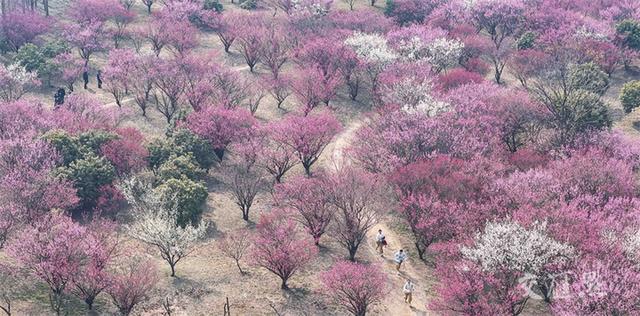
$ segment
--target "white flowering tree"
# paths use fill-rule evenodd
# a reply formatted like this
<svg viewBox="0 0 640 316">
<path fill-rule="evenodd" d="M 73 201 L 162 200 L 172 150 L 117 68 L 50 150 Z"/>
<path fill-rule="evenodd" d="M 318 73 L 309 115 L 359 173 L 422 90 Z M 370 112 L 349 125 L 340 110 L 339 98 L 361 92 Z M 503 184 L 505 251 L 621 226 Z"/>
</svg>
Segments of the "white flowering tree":
<svg viewBox="0 0 640 316">
<path fill-rule="evenodd" d="M 546 223 L 536 223 L 530 228 L 526 228 L 513 221 L 491 222 L 486 224 L 484 231 L 476 236 L 474 247 L 462 247 L 461 252 L 468 259 L 479 263 L 484 270 L 493 272 L 498 271 L 513 271 L 531 276 L 534 280 L 535 288 L 540 291 L 546 301 L 550 301 L 554 285 L 553 278 L 554 271 L 549 270 L 550 265 L 558 266 L 574 257 L 575 251 L 573 247 L 555 240 L 546 234 Z"/>
<path fill-rule="evenodd" d="M 431 65 L 434 72 L 438 73 L 448 68 L 454 67 L 458 63 L 464 47 L 463 43 L 456 39 L 438 38 L 427 45 L 426 52 L 426 58 Z"/>
<path fill-rule="evenodd" d="M 377 91 L 379 74 L 384 70 L 386 66 L 390 64 L 398 58 L 398 55 L 389 47 L 386 39 L 381 34 L 370 34 L 358 32 L 355 32 L 345 40 L 345 44 L 352 49 L 356 54 L 366 65 L 366 69 L 371 81 L 373 92 Z"/>
<path fill-rule="evenodd" d="M 634 261 L 640 265 L 640 229 L 636 228 L 628 230 L 624 235 L 622 239 L 622 245 L 624 250 L 629 257 Z"/>
<path fill-rule="evenodd" d="M 197 226 L 188 223 L 183 227 L 176 224 L 178 213 L 175 209 L 167 209 L 162 206 L 177 204 L 175 203 L 166 203 L 167 197 L 148 191 L 149 187 L 147 183 L 136 178 L 125 180 L 121 186 L 123 193 L 135 211 L 135 223 L 129 227 L 129 235 L 134 238 L 155 248 L 159 251 L 162 258 L 169 264 L 171 271 L 171 277 L 175 276 L 175 266 L 184 258 L 191 254 L 195 248 L 197 242 L 204 237 L 208 226 L 206 223 L 201 223 Z"/>
<path fill-rule="evenodd" d="M 428 46 L 419 36 L 414 36 L 407 40 L 401 40 L 397 47 L 398 54 L 403 58 L 410 61 L 415 61 L 423 59 L 427 57 L 429 51 Z"/>
<path fill-rule="evenodd" d="M 439 114 L 450 111 L 452 107 L 448 103 L 438 100 L 432 96 L 432 85 L 430 81 L 425 80 L 421 82 L 407 78 L 393 85 L 391 93 L 384 97 L 388 98 L 390 97 L 394 100 L 386 100 L 398 104 L 400 104 L 405 112 L 414 114 L 424 114 L 430 117 L 433 117 Z"/>
<path fill-rule="evenodd" d="M 39 83 L 36 73 L 27 71 L 24 67 L 14 64 L 7 66 L 0 64 L 0 100 L 7 102 L 20 99 L 27 91 L 30 87 L 37 86 Z"/>
</svg>

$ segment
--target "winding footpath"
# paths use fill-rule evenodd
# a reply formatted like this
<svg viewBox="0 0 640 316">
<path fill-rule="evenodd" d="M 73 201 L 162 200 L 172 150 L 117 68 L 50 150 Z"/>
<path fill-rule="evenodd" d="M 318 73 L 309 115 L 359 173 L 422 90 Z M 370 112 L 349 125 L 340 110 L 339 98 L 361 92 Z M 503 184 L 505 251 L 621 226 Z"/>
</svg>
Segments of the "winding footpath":
<svg viewBox="0 0 640 316">
<path fill-rule="evenodd" d="M 411 245 L 402 245 L 400 236 L 385 223 L 383 219 L 368 232 L 366 243 L 361 246 L 359 256 L 365 257 L 373 263 L 377 263 L 381 265 L 389 280 L 389 292 L 382 304 L 382 315 L 433 315 L 434 313 L 427 311 L 426 307 L 428 299 L 427 291 L 435 281 L 427 279 L 430 274 L 425 264 L 416 257 L 411 257 L 415 253 Z M 338 166 L 349 162 L 343 152 L 352 140 L 357 130 L 365 121 L 361 118 L 356 118 L 335 138 L 329 163 Z M 390 244 L 384 250 L 384 257 L 380 256 L 375 249 L 375 235 L 380 228 L 383 232 Z M 395 269 L 393 254 L 400 248 L 408 250 L 409 258 L 403 265 L 399 274 Z M 410 278 L 415 285 L 412 307 L 405 303 L 402 288 L 407 278 Z M 378 310 L 374 310 L 374 314 L 378 314 Z"/>
</svg>

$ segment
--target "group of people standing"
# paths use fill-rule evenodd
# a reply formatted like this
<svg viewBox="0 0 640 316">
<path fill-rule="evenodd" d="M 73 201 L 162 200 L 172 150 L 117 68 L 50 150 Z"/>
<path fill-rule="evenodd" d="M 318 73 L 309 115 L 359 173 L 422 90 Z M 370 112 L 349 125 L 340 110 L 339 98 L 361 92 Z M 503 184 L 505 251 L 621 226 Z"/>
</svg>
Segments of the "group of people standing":
<svg viewBox="0 0 640 316">
<path fill-rule="evenodd" d="M 376 249 L 382 258 L 384 256 L 384 249 L 388 244 L 386 238 L 381 229 L 379 229 L 375 239 L 376 245 Z M 412 294 L 414 291 L 415 287 L 411 280 L 407 278 L 402 290 L 404 295 L 404 301 L 411 306 L 412 298 Z M 406 253 L 401 247 L 394 255 L 394 261 L 396 264 L 396 269 L 400 275 L 400 270 L 402 263 L 406 261 L 408 257 Z"/>
<path fill-rule="evenodd" d="M 64 88 L 59 88 L 54 95 L 54 108 L 64 104 L 64 100 L 66 95 L 66 92 Z M 85 70 L 82 75 L 83 80 L 84 84 L 84 90 L 88 89 L 89 79 L 89 74 L 88 70 Z M 99 89 L 102 89 L 102 74 L 100 70 L 99 70 L 96 75 L 97 84 Z M 72 87 L 70 87 L 71 91 L 73 91 Z"/>
</svg>

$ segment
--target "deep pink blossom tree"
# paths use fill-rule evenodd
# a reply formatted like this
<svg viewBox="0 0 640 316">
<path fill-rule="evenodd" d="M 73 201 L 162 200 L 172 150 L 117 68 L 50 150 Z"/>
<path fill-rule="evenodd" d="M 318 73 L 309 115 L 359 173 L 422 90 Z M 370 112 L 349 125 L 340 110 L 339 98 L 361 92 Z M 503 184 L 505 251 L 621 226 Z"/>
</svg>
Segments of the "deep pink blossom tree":
<svg viewBox="0 0 640 316">
<path fill-rule="evenodd" d="M 257 224 L 254 245 L 251 252 L 253 263 L 257 266 L 262 267 L 277 275 L 281 280 L 281 289 L 288 290 L 288 281 L 297 271 L 301 269 L 313 259 L 317 254 L 317 248 L 313 246 L 312 241 L 308 239 L 300 237 L 297 231 L 296 223 L 285 215 L 276 212 L 261 215 L 259 223 Z"/>
<path fill-rule="evenodd" d="M 232 142 L 236 142 L 251 137 L 257 122 L 253 117 L 249 111 L 242 109 L 226 109 L 222 107 L 209 106 L 200 111 L 193 112 L 188 116 L 185 124 L 187 128 L 197 135 L 208 141 L 214 149 L 217 157 L 221 160 L 224 156 L 226 149 Z"/>
<path fill-rule="evenodd" d="M 96 20 L 91 20 L 86 24 L 80 24 L 70 23 L 64 24 L 63 34 L 68 42 L 73 46 L 78 49 L 80 56 L 84 61 L 84 66 L 87 67 L 91 58 L 95 53 L 104 49 L 104 43 L 101 37 L 103 35 L 104 23 Z"/>
<path fill-rule="evenodd" d="M 388 290 L 387 278 L 378 266 L 343 261 L 337 263 L 329 270 L 321 274 L 321 279 L 324 285 L 323 292 L 327 294 L 331 299 L 346 309 L 350 313 L 355 316 L 365 316 L 370 306 L 377 304 L 382 302 Z"/>
<path fill-rule="evenodd" d="M 142 170 L 146 166 L 146 162 L 145 158 L 148 156 L 148 152 L 144 146 L 144 136 L 136 128 L 121 128 L 115 130 L 119 138 L 107 142 L 101 146 L 100 151 L 103 156 L 108 159 L 115 168 L 120 177 Z"/>
<path fill-rule="evenodd" d="M 286 145 L 294 149 L 299 160 L 302 164 L 307 175 L 311 176 L 311 166 L 318 160 L 324 149 L 338 132 L 341 128 L 340 124 L 331 114 L 325 113 L 320 113 L 314 115 L 304 116 L 290 115 L 272 126 L 273 132 L 273 136 L 276 141 Z"/>
</svg>

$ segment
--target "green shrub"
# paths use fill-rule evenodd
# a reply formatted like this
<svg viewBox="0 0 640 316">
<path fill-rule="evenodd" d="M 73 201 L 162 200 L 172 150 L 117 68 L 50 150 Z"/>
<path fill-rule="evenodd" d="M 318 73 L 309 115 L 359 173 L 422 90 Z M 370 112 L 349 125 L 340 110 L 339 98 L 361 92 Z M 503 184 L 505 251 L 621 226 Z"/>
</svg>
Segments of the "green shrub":
<svg viewBox="0 0 640 316">
<path fill-rule="evenodd" d="M 223 10 L 223 5 L 217 0 L 205 0 L 203 5 L 203 9 L 208 10 L 213 10 L 217 12 L 222 12 Z"/>
<path fill-rule="evenodd" d="M 157 172 L 158 178 L 162 181 L 166 181 L 170 179 L 178 179 L 187 178 L 193 180 L 197 180 L 203 176 L 203 171 L 199 167 L 197 163 L 191 154 L 189 153 L 178 156 L 173 155 L 159 167 Z"/>
<path fill-rule="evenodd" d="M 592 62 L 578 65 L 570 67 L 568 76 L 569 78 L 569 84 L 574 89 L 579 89 L 588 91 L 602 96 L 607 90 L 609 86 L 609 82 L 608 75 L 600 69 L 601 68 Z"/>
<path fill-rule="evenodd" d="M 620 100 L 623 107 L 626 113 L 630 113 L 636 107 L 640 106 L 640 80 L 635 80 L 637 81 L 632 81 L 624 84 L 620 96 Z"/>
<path fill-rule="evenodd" d="M 105 158 L 90 154 L 85 157 L 76 160 L 72 162 L 67 166 L 58 169 L 58 174 L 73 183 L 77 191 L 77 195 L 80 199 L 80 208 L 86 210 L 95 206 L 97 200 L 100 195 L 100 190 L 103 185 L 111 184 L 115 177 L 115 168 Z"/>
<path fill-rule="evenodd" d="M 529 49 L 533 48 L 535 41 L 537 37 L 536 33 L 531 31 L 527 31 L 517 40 L 516 45 L 517 49 L 520 50 Z"/>
<path fill-rule="evenodd" d="M 154 190 L 161 198 L 163 205 L 163 209 L 177 213 L 177 224 L 183 227 L 190 222 L 195 225 L 199 222 L 202 211 L 202 207 L 208 195 L 206 187 L 201 183 L 185 178 L 180 179 L 170 179 L 157 187 Z"/>
<path fill-rule="evenodd" d="M 171 137 L 174 144 L 182 148 L 182 152 L 191 153 L 196 161 L 202 169 L 209 170 L 215 163 L 217 161 L 212 147 L 208 142 L 187 129 L 182 128 L 175 131 Z"/>
<path fill-rule="evenodd" d="M 622 21 L 616 25 L 616 32 L 623 40 L 624 45 L 629 48 L 636 50 L 640 50 L 640 21 L 631 19 L 627 19 Z"/>
<path fill-rule="evenodd" d="M 100 147 L 105 143 L 109 141 L 117 138 L 117 135 L 107 132 L 99 130 L 91 130 L 80 134 L 76 136 L 72 136 L 63 130 L 54 130 L 46 133 L 42 136 L 42 138 L 52 144 L 61 155 L 63 159 L 63 163 L 66 167 L 73 162 L 91 155 L 98 155 Z"/>
<path fill-rule="evenodd" d="M 247 10 L 252 10 L 257 8 L 257 0 L 244 0 L 240 2 L 240 8 Z"/>
</svg>

